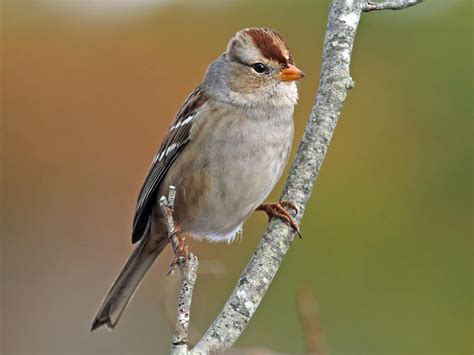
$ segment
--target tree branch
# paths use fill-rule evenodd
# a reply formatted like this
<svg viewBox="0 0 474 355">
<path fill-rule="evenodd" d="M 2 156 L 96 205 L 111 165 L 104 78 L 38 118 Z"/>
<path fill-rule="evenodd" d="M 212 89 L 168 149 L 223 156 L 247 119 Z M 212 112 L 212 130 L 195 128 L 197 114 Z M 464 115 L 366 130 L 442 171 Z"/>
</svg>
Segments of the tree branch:
<svg viewBox="0 0 474 355">
<path fill-rule="evenodd" d="M 380 10 L 400 10 L 416 5 L 424 0 L 395 0 L 393 1 L 388 1 L 378 2 L 366 1 L 362 6 L 362 10 L 365 12 Z"/>
<path fill-rule="evenodd" d="M 296 218 L 300 222 L 336 126 L 343 104 L 349 89 L 355 86 L 349 72 L 352 48 L 362 9 L 360 1 L 332 0 L 330 8 L 323 53 L 322 71 L 316 104 L 312 111 L 296 156 L 293 162 L 281 199 L 292 201 L 300 212 Z M 204 353 L 221 353 L 230 348 L 244 330 L 267 290 L 294 238 L 294 232 L 283 222 L 273 219 L 222 311 L 197 345 L 195 349 Z"/>
<path fill-rule="evenodd" d="M 171 355 L 184 355 L 188 354 L 188 336 L 190 312 L 194 285 L 197 277 L 198 258 L 190 252 L 187 262 L 183 257 L 178 260 L 178 266 L 180 270 L 180 280 L 179 299 L 177 309 L 177 316 L 175 330 L 172 341 L 171 350 Z M 160 207 L 168 233 L 168 238 L 175 254 L 179 252 L 179 241 L 177 235 L 178 231 L 176 229 L 173 217 L 173 213 L 176 190 L 174 186 L 170 186 L 167 199 L 163 196 L 160 200 Z"/>
<path fill-rule="evenodd" d="M 320 84 L 315 105 L 312 110 L 309 120 L 288 177 L 281 199 L 293 202 L 300 212 L 295 218 L 300 222 L 327 151 L 348 92 L 354 85 L 349 69 L 355 36 L 362 11 L 368 11 L 388 9 L 401 9 L 414 5 L 420 1 L 403 0 L 372 3 L 365 0 L 332 0 L 330 7 L 324 44 Z M 246 327 L 269 287 L 294 238 L 294 233 L 288 225 L 277 219 L 272 219 L 256 250 L 251 258 L 223 309 L 191 353 L 196 354 L 223 353 L 231 347 Z M 183 351 L 187 351 L 187 341 L 184 341 Z M 176 334 L 181 334 L 177 324 Z"/>
</svg>

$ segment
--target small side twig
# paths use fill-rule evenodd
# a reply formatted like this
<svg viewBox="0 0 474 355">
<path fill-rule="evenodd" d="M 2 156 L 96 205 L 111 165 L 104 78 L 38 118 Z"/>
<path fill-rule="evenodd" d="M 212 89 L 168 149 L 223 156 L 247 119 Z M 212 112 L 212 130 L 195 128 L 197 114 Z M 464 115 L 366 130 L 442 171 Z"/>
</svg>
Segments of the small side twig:
<svg viewBox="0 0 474 355">
<path fill-rule="evenodd" d="M 170 354 L 177 355 L 183 355 L 188 354 L 188 340 L 190 313 L 194 285 L 197 277 L 198 259 L 194 254 L 190 253 L 188 260 L 184 260 L 184 258 L 180 258 L 177 264 L 180 270 L 180 284 L 175 331 L 173 336 Z M 179 248 L 178 231 L 173 218 L 173 213 L 176 190 L 174 186 L 170 186 L 167 199 L 164 195 L 159 201 L 161 211 L 164 217 L 165 224 L 168 232 L 168 238 L 172 247 L 174 252 L 177 253 Z"/>
<path fill-rule="evenodd" d="M 328 353 L 326 349 L 322 328 L 319 320 L 319 316 L 317 306 L 317 302 L 309 286 L 303 286 L 298 290 L 297 299 L 297 304 L 305 339 L 307 353 L 314 355 L 327 355 Z"/>
<path fill-rule="evenodd" d="M 416 5 L 424 0 L 391 0 L 393 1 L 374 2 L 370 1 L 366 1 L 362 8 L 363 11 L 366 12 L 382 10 L 400 10 Z"/>
</svg>

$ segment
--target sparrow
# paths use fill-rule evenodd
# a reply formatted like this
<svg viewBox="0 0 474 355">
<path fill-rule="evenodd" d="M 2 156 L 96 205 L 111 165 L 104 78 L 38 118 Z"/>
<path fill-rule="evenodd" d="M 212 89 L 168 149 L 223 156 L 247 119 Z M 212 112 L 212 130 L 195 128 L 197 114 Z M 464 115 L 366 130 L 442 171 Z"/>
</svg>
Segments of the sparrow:
<svg viewBox="0 0 474 355">
<path fill-rule="evenodd" d="M 299 235 L 298 226 L 287 208 L 296 209 L 290 201 L 262 204 L 280 178 L 289 158 L 294 133 L 293 114 L 298 95 L 296 81 L 305 75 L 296 67 L 287 45 L 280 34 L 268 28 L 248 28 L 240 31 L 230 40 L 224 53 L 209 65 L 203 81 L 187 98 L 175 117 L 151 165 L 138 197 L 133 224 L 132 241 L 136 246 L 103 302 L 92 324 L 92 331 L 104 325 L 110 328 L 114 327 L 145 274 L 168 243 L 167 233 L 159 205 L 160 197 L 166 195 L 171 184 L 177 188 L 173 215 L 180 231 L 180 245 L 185 236 L 212 241 L 233 241 L 239 233 L 245 220 L 256 210 L 265 211 L 270 218 L 274 216 L 286 220 Z"/>
</svg>

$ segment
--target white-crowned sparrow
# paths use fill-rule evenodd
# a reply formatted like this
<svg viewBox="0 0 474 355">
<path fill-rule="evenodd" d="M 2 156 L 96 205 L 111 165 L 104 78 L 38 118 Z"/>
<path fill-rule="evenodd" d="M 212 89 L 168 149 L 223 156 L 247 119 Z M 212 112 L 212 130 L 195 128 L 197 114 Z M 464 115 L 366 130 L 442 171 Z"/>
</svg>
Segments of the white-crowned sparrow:
<svg viewBox="0 0 474 355">
<path fill-rule="evenodd" d="M 295 65 L 283 38 L 275 31 L 264 28 L 252 28 L 239 31 L 229 42 L 226 52 L 209 66 L 203 82 L 186 100 L 176 116 L 154 160 L 139 194 L 133 226 L 132 242 L 139 242 L 105 299 L 92 325 L 93 330 L 105 324 L 111 328 L 115 326 L 124 309 L 147 270 L 168 243 L 167 234 L 158 204 L 159 197 L 166 194 L 170 185 L 177 187 L 174 215 L 182 234 L 214 241 L 232 241 L 250 214 L 257 209 L 265 211 L 270 216 L 276 216 L 286 219 L 297 232 L 297 227 L 285 208 L 293 206 L 289 203 L 267 204 L 261 205 L 278 181 L 287 162 L 292 144 L 294 130 L 293 113 L 298 96 L 295 80 L 305 76 Z"/>
</svg>

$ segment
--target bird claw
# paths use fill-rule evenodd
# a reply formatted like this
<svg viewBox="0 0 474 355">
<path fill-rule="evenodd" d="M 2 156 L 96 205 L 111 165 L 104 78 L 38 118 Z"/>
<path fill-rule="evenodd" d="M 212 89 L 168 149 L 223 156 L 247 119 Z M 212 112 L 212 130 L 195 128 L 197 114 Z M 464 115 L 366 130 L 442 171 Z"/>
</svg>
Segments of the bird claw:
<svg viewBox="0 0 474 355">
<path fill-rule="evenodd" d="M 298 212 L 298 209 L 292 202 L 284 200 L 280 200 L 279 203 L 282 207 L 286 208 L 288 207 L 294 210 L 294 211 L 297 216 Z"/>
<path fill-rule="evenodd" d="M 182 236 L 178 238 L 178 242 L 179 241 L 177 250 L 175 251 L 175 255 L 172 261 L 169 266 L 169 271 L 168 269 L 167 275 L 170 275 L 173 271 L 176 266 L 179 265 L 180 267 L 184 265 L 188 262 L 189 256 L 189 247 L 185 242 L 186 237 Z"/>
<path fill-rule="evenodd" d="M 291 215 L 286 208 L 290 208 L 294 210 L 296 215 L 298 214 L 298 210 L 296 206 L 292 202 L 284 200 L 280 200 L 279 202 L 275 203 L 269 203 L 260 205 L 257 209 L 257 211 L 264 211 L 268 215 L 269 221 L 272 217 L 276 217 L 281 219 L 289 224 L 293 230 L 298 235 L 301 240 L 302 236 L 297 222 Z"/>
</svg>

